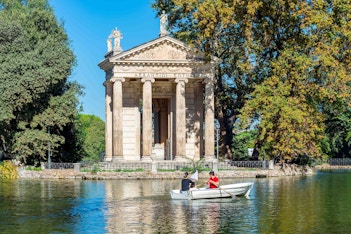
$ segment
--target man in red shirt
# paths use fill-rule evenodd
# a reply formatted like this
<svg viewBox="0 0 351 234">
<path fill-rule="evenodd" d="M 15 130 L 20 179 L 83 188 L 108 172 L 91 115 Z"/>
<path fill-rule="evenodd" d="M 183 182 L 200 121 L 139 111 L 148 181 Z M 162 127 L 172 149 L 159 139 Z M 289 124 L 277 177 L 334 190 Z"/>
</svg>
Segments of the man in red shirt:
<svg viewBox="0 0 351 234">
<path fill-rule="evenodd" d="M 218 188 L 219 186 L 219 180 L 217 176 L 216 178 L 214 171 L 210 171 L 212 172 L 209 172 L 210 177 L 208 181 L 207 182 L 208 186 L 210 189 L 213 188 Z"/>
</svg>

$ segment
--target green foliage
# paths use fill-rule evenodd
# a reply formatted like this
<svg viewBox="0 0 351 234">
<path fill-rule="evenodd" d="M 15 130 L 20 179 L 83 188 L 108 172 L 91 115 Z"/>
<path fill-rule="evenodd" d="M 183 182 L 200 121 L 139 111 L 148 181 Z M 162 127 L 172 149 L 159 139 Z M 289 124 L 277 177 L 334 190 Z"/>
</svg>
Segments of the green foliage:
<svg viewBox="0 0 351 234">
<path fill-rule="evenodd" d="M 11 161 L 7 160 L 5 161 L 3 161 L 0 165 L 0 177 L 8 179 L 14 179 L 18 178 L 18 175 L 17 168 Z"/>
<path fill-rule="evenodd" d="M 33 171 L 42 171 L 42 168 L 40 167 L 28 166 L 27 165 L 26 170 Z"/>
<path fill-rule="evenodd" d="M 248 148 L 254 148 L 254 141 L 257 133 L 258 132 L 253 130 L 251 131 L 247 131 L 239 133 L 240 134 L 235 135 L 233 143 L 232 149 L 234 153 L 234 158 L 232 159 L 243 160 L 248 158 Z"/>
<path fill-rule="evenodd" d="M 335 110 L 328 110 L 328 118 L 326 122 L 326 131 L 328 138 L 328 140 L 323 148 L 325 152 L 327 152 L 331 157 L 335 157 L 340 158 L 350 157 L 351 153 L 351 109 L 346 106 L 345 108 L 341 108 L 339 111 Z"/>
<path fill-rule="evenodd" d="M 100 161 L 100 155 L 105 149 L 105 123 L 98 117 L 94 115 L 88 115 L 80 114 L 79 119 L 80 124 L 79 126 L 81 139 L 83 139 L 82 146 L 83 161 L 91 161 L 96 162 Z"/>
<path fill-rule="evenodd" d="M 47 0 L 33 0 L 29 1 L 15 0 L 0 0 L 1 9 L 0 14 L 0 109 L 0 149 L 29 164 L 37 164 L 41 161 L 47 161 L 48 142 L 50 142 L 53 159 L 59 161 L 64 158 L 74 161 L 77 147 L 72 147 L 67 140 L 75 138 L 75 122 L 78 112 L 79 102 L 78 97 L 81 93 L 81 88 L 77 83 L 67 81 L 72 68 L 75 64 L 75 58 L 69 46 L 68 38 L 62 26 L 58 23 L 52 10 Z"/>
<path fill-rule="evenodd" d="M 94 164 L 93 167 L 94 168 L 90 171 L 93 173 L 96 173 L 100 171 L 101 171 L 101 170 L 98 164 Z"/>
</svg>

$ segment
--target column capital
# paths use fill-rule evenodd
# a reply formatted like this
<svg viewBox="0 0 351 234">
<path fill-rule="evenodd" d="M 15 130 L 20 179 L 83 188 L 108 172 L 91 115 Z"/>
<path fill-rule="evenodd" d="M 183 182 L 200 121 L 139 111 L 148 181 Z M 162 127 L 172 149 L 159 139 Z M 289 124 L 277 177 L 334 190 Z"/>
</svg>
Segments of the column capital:
<svg viewBox="0 0 351 234">
<path fill-rule="evenodd" d="M 121 82 L 125 82 L 125 78 L 121 77 L 112 77 L 109 81 L 113 83 L 119 81 Z"/>
<path fill-rule="evenodd" d="M 186 78 L 176 78 L 175 81 L 175 83 L 182 83 L 180 82 L 188 83 L 188 79 Z"/>
<path fill-rule="evenodd" d="M 145 81 L 150 81 L 152 83 L 156 82 L 155 81 L 155 79 L 153 78 L 142 78 L 141 81 L 143 83 L 147 82 Z"/>
</svg>

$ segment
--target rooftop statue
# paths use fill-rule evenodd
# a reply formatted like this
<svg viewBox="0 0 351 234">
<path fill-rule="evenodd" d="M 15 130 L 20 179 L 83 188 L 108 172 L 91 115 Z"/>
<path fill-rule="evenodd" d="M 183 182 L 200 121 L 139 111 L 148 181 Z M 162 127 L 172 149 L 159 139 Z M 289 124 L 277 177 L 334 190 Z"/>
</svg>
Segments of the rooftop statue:
<svg viewBox="0 0 351 234">
<path fill-rule="evenodd" d="M 107 40 L 107 46 L 108 52 L 112 51 L 112 49 L 117 52 L 121 52 L 122 50 L 120 43 L 120 41 L 123 37 L 121 32 L 116 28 L 113 30 L 112 31 Z M 113 47 L 112 44 L 112 38 L 113 40 Z"/>
<path fill-rule="evenodd" d="M 162 13 L 160 17 L 160 37 L 167 36 L 169 35 L 169 33 L 167 29 L 168 25 L 168 15 L 164 12 L 166 11 L 162 11 Z"/>
</svg>

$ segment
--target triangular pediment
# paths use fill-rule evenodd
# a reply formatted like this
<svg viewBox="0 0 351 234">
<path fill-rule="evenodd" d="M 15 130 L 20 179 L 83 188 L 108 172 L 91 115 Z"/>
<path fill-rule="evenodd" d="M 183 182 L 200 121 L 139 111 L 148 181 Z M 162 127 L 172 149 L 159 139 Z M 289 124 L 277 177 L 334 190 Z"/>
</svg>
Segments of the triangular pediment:
<svg viewBox="0 0 351 234">
<path fill-rule="evenodd" d="M 110 58 L 110 62 L 114 63 L 119 62 L 135 62 L 139 61 L 146 62 L 172 62 L 176 63 L 193 62 L 201 62 L 205 61 L 204 56 L 200 53 L 198 53 L 193 49 L 184 43 L 176 39 L 166 36 L 167 37 L 162 37 L 141 45 L 116 55 Z"/>
</svg>

